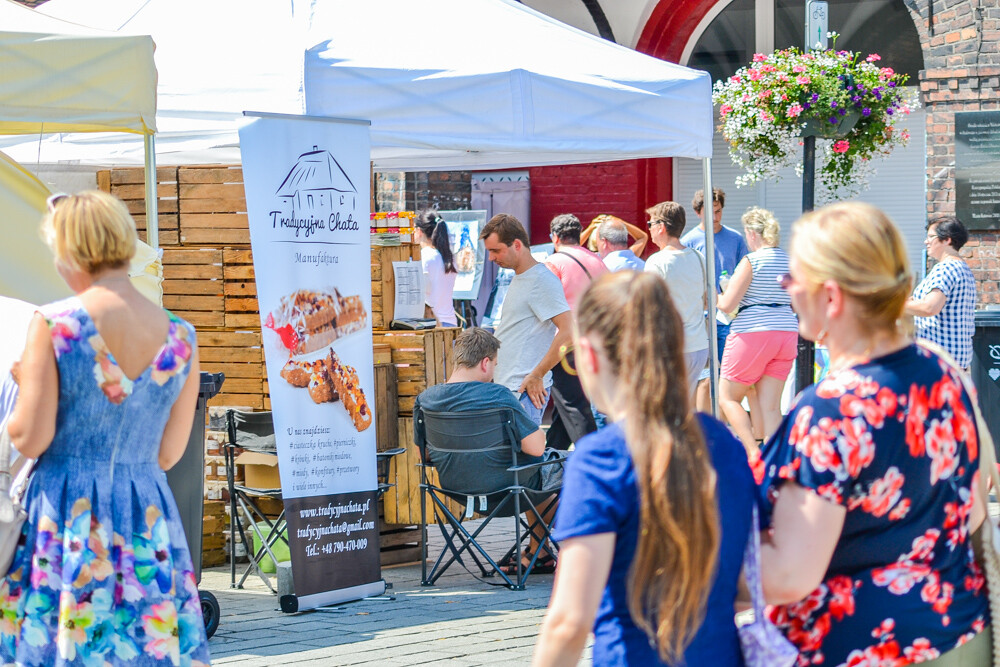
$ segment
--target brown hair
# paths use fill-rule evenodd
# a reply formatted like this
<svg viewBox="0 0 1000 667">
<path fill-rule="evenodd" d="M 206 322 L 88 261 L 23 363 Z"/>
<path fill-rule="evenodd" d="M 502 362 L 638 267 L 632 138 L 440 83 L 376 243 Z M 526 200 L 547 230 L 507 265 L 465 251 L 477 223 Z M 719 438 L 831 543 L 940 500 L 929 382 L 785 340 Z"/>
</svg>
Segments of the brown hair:
<svg viewBox="0 0 1000 667">
<path fill-rule="evenodd" d="M 524 246 L 530 246 L 530 244 L 526 230 L 520 221 L 515 217 L 511 215 L 501 213 L 494 216 L 489 220 L 480 232 L 479 238 L 483 240 L 487 239 L 491 234 L 496 234 L 500 243 L 511 246 L 515 240 L 520 240 Z"/>
<path fill-rule="evenodd" d="M 866 332 L 895 329 L 911 289 L 912 279 L 903 239 L 896 227 L 882 211 L 873 206 L 858 202 L 847 202 L 827 206 L 806 214 L 792 225 L 791 254 L 796 260 L 805 281 L 817 288 L 828 280 L 833 281 L 862 308 L 858 322 Z"/>
<path fill-rule="evenodd" d="M 696 213 L 700 213 L 702 211 L 704 203 L 704 190 L 699 190 L 695 192 L 692 202 L 692 207 Z M 713 188 L 713 201 L 719 203 L 721 207 L 725 208 L 725 194 L 723 190 L 719 188 Z"/>
<path fill-rule="evenodd" d="M 675 308 L 665 282 L 656 274 L 625 271 L 602 275 L 591 284 L 580 301 L 576 318 L 579 335 L 593 334 L 598 337 L 614 373 L 623 404 L 628 406 L 625 421 L 626 440 L 634 463 L 640 496 L 639 541 L 629 580 L 629 608 L 633 619 L 656 644 L 661 658 L 670 663 L 679 661 L 703 620 L 706 602 L 714 577 L 720 541 L 715 472 L 689 396 L 684 355 L 683 322 Z"/>
<path fill-rule="evenodd" d="M 461 332 L 455 340 L 453 361 L 455 366 L 466 368 L 475 368 L 484 358 L 496 359 L 501 342 L 493 334 L 482 328 L 472 327 Z"/>
<path fill-rule="evenodd" d="M 665 201 L 646 209 L 646 214 L 652 218 L 651 222 L 662 222 L 665 226 L 665 231 L 669 236 L 679 238 L 683 232 L 686 225 L 686 214 L 682 205 L 672 201 Z"/>
<path fill-rule="evenodd" d="M 88 273 L 93 274 L 105 269 L 127 266 L 135 253 L 137 235 L 134 221 L 123 202 L 110 194 L 94 190 L 61 197 L 52 204 L 50 213 L 44 218 L 41 229 L 42 235 L 57 261 Z"/>
</svg>

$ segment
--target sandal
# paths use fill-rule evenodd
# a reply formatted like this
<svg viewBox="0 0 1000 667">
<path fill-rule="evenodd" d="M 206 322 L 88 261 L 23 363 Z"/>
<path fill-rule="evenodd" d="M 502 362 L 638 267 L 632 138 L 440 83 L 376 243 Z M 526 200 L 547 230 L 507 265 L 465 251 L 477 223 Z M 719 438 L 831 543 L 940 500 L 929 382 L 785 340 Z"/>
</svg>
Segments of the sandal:
<svg viewBox="0 0 1000 667">
<path fill-rule="evenodd" d="M 522 573 L 533 574 L 550 574 L 554 573 L 557 565 L 556 559 L 550 556 L 543 557 L 539 557 L 530 571 L 527 568 L 527 562 L 531 561 L 526 555 L 522 559 Z M 517 564 L 511 561 L 513 560 L 508 558 L 506 563 L 499 563 L 500 570 L 507 575 L 517 575 Z"/>
</svg>

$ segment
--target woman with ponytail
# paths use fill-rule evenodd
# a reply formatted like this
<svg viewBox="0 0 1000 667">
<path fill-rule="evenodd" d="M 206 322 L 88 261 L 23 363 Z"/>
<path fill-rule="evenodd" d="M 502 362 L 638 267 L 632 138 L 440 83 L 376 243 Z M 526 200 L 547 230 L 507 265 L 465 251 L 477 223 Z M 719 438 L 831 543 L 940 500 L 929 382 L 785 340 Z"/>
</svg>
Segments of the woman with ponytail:
<svg viewBox="0 0 1000 667">
<path fill-rule="evenodd" d="M 743 664 L 734 618 L 737 585 L 750 526 L 754 487 L 744 448 L 718 420 L 694 413 L 686 376 L 683 323 L 672 302 L 666 283 L 657 274 L 622 271 L 597 278 L 583 295 L 576 314 L 575 347 L 577 368 L 585 390 L 597 408 L 615 419 L 613 424 L 580 440 L 567 464 L 554 536 L 561 546 L 553 594 L 534 658 L 535 665 L 575 665 L 591 629 L 594 633 L 593 662 L 599 665 L 673 665 L 727 667 Z"/>
<path fill-rule="evenodd" d="M 457 319 L 454 308 L 452 296 L 457 275 L 453 260 L 447 226 L 435 208 L 421 211 L 415 222 L 414 238 L 421 246 L 421 258 L 425 287 L 425 302 L 440 326 L 449 327 L 457 327 Z"/>
</svg>

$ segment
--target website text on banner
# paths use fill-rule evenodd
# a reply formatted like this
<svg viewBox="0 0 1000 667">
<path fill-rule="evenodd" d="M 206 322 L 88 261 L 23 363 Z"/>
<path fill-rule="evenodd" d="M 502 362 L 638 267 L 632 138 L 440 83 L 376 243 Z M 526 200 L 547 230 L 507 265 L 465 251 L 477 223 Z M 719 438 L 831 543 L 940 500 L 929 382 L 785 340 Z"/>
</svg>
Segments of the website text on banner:
<svg viewBox="0 0 1000 667">
<path fill-rule="evenodd" d="M 267 373 L 269 383 L 296 598 L 292 609 L 301 610 L 384 593 L 379 556 L 374 408 L 369 235 L 369 123 L 247 113 L 248 121 L 240 130 L 240 144 Z"/>
</svg>

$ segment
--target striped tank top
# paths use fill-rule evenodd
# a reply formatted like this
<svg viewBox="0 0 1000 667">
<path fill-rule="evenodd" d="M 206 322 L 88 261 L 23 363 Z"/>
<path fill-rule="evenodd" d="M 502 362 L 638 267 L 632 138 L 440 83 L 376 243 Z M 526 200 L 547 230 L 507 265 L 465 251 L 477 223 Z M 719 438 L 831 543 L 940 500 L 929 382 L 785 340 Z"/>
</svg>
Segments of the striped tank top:
<svg viewBox="0 0 1000 667">
<path fill-rule="evenodd" d="M 730 328 L 730 333 L 743 333 L 765 331 L 797 331 L 798 326 L 797 318 L 791 308 L 789 295 L 778 284 L 778 278 L 789 271 L 789 257 L 785 251 L 778 247 L 765 247 L 746 255 L 752 270 L 752 281 L 739 305 L 738 313 Z"/>
</svg>

